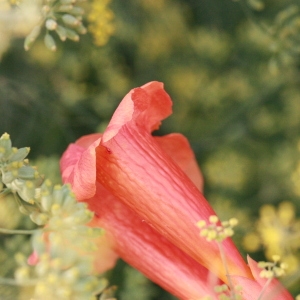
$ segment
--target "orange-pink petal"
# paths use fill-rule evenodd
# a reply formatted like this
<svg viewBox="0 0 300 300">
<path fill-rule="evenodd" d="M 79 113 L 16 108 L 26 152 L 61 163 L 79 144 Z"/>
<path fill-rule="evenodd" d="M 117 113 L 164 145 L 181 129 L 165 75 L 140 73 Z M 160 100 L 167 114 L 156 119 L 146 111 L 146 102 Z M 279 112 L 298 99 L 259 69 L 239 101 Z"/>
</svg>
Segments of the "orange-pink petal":
<svg viewBox="0 0 300 300">
<path fill-rule="evenodd" d="M 107 239 L 112 242 L 112 247 L 121 258 L 129 264 L 140 271 L 150 279 L 155 282 L 168 291 L 181 299 L 199 299 L 208 294 L 213 299 L 217 299 L 214 291 L 214 286 L 222 283 L 205 268 L 159 234 L 144 221 L 137 216 L 132 210 L 112 195 L 98 183 L 96 196 L 88 200 L 89 206 L 92 210 L 97 212 L 97 216 L 94 219 L 91 225 L 101 227 L 106 231 Z"/>
<path fill-rule="evenodd" d="M 154 137 L 155 141 L 159 144 L 160 148 L 179 166 L 195 185 L 203 193 L 204 180 L 201 172 L 198 165 L 193 151 L 192 150 L 186 137 L 178 133 L 174 133 L 166 135 Z"/>
<path fill-rule="evenodd" d="M 158 232 L 175 245 L 207 268 L 211 270 L 226 282 L 227 278 L 216 243 L 207 241 L 199 236 L 199 231 L 195 224 L 202 219 L 206 220 L 215 213 L 209 204 L 190 179 L 165 151 L 151 134 L 152 130 L 157 128 L 163 118 L 169 115 L 171 110 L 171 102 L 161 83 L 153 82 L 131 91 L 124 99 L 116 110 L 112 119 L 107 128 L 99 145 L 96 149 L 97 163 L 97 181 L 110 191 L 113 195 L 127 205 Z M 227 239 L 223 244 L 224 249 L 227 259 L 230 274 L 238 275 L 252 278 L 249 269 L 231 240 Z"/>
<path fill-rule="evenodd" d="M 97 252 L 95 268 L 103 272 L 107 268 L 113 265 L 117 254 L 127 262 L 142 272 L 153 281 L 181 299 L 197 299 L 207 295 L 211 295 L 212 299 L 216 299 L 213 287 L 221 282 L 204 267 L 190 257 L 159 234 L 145 222 L 132 210 L 117 199 L 101 185 L 95 182 L 96 190 L 96 194 L 92 197 L 88 199 L 81 199 L 88 203 L 91 210 L 95 212 L 96 216 L 90 226 L 97 226 L 106 229 L 105 242 L 101 245 L 101 249 Z M 92 148 L 95 150 L 95 141 L 102 137 L 98 135 L 92 135 L 81 138 L 74 144 L 70 145 L 63 157 L 61 163 L 64 181 L 73 184 L 73 175 L 71 169 L 76 173 L 78 170 L 77 165 L 84 166 L 83 159 L 92 160 L 86 157 L 93 153 Z M 186 141 L 179 135 L 173 135 L 175 136 L 166 138 L 174 144 L 183 143 L 187 146 Z M 192 164 L 187 157 L 188 156 L 194 161 L 194 156 L 188 151 L 189 155 L 174 155 L 182 162 L 186 161 L 188 166 Z M 73 185 L 75 194 L 81 189 L 85 189 L 85 181 L 81 180 L 81 185 Z M 86 181 L 88 187 L 92 176 Z M 68 170 L 67 174 L 63 170 Z M 194 176 L 194 171 L 190 175 Z M 180 164 L 184 167 L 184 163 Z M 77 163 L 74 157 L 78 160 Z M 198 178 L 199 173 L 195 178 Z"/>
</svg>

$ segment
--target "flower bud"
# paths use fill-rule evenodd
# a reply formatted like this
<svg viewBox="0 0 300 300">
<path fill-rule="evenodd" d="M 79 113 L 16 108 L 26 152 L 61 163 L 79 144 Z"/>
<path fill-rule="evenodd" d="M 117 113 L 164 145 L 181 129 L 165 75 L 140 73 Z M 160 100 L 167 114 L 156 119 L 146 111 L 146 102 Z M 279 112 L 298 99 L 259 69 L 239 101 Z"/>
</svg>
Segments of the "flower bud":
<svg viewBox="0 0 300 300">
<path fill-rule="evenodd" d="M 59 37 L 61 41 L 65 41 L 67 39 L 67 35 L 66 30 L 63 26 L 58 25 L 56 29 L 55 30 Z"/>
<path fill-rule="evenodd" d="M 71 5 L 65 4 L 67 5 L 62 5 L 57 8 L 57 11 L 60 12 L 69 12 L 73 9 L 73 5 Z"/>
<path fill-rule="evenodd" d="M 72 206 L 76 203 L 77 203 L 74 197 L 70 195 L 67 195 L 64 200 L 63 204 L 63 208 L 64 210 L 68 210 L 71 209 Z"/>
<path fill-rule="evenodd" d="M 84 9 L 80 7 L 74 6 L 70 12 L 72 15 L 83 15 L 84 13 Z"/>
<path fill-rule="evenodd" d="M 0 141 L 0 147 L 3 148 L 3 152 L 5 153 L 9 153 L 11 150 L 12 145 L 11 142 L 9 134 L 5 133 L 1 136 Z"/>
<path fill-rule="evenodd" d="M 85 26 L 81 24 L 79 25 L 75 28 L 78 33 L 81 34 L 86 34 L 87 32 L 87 30 Z"/>
<path fill-rule="evenodd" d="M 80 23 L 80 21 L 75 17 L 69 14 L 64 14 L 62 17 L 63 22 L 67 25 L 72 26 L 78 26 Z"/>
<path fill-rule="evenodd" d="M 30 215 L 30 219 L 35 223 L 38 225 L 45 225 L 49 219 L 48 215 L 44 213 L 40 213 L 35 211 L 36 212 L 31 213 Z"/>
<path fill-rule="evenodd" d="M 39 26 L 35 26 L 28 36 L 25 38 L 24 47 L 27 52 L 29 50 L 31 46 L 37 38 L 39 36 L 41 29 L 41 27 Z"/>
<path fill-rule="evenodd" d="M 41 205 L 43 210 L 49 212 L 51 207 L 53 203 L 52 196 L 47 192 L 43 192 L 42 196 L 41 197 Z"/>
<path fill-rule="evenodd" d="M 66 281 L 70 283 L 71 283 L 77 280 L 80 274 L 80 273 L 78 269 L 79 268 L 73 267 L 69 269 L 64 272 L 63 276 Z"/>
<path fill-rule="evenodd" d="M 52 19 L 48 19 L 45 23 L 46 28 L 49 30 L 54 30 L 56 29 L 58 25 L 56 21 Z"/>
<path fill-rule="evenodd" d="M 29 146 L 24 148 L 16 149 L 16 152 L 11 155 L 10 160 L 11 161 L 13 162 L 22 161 L 25 159 L 28 154 L 30 150 Z"/>
<path fill-rule="evenodd" d="M 95 283 L 94 294 L 98 294 L 102 293 L 105 288 L 107 287 L 108 283 L 108 281 L 104 278 L 102 278 L 98 280 L 97 281 L 96 285 Z M 115 287 L 111 287 L 112 289 Z"/>
<path fill-rule="evenodd" d="M 51 213 L 54 215 L 58 215 L 61 211 L 61 206 L 59 204 L 55 203 L 51 206 Z"/>
<path fill-rule="evenodd" d="M 15 178 L 12 172 L 6 172 L 2 174 L 2 182 L 6 185 L 7 185 L 12 182 Z"/>
<path fill-rule="evenodd" d="M 35 187 L 32 181 L 28 181 L 24 182 L 23 180 L 23 183 L 21 187 L 18 191 L 18 193 L 22 200 L 26 201 L 27 202 L 32 204 L 34 203 L 35 193 Z"/>
<path fill-rule="evenodd" d="M 35 179 L 36 175 L 36 170 L 30 166 L 21 166 L 23 167 L 19 168 L 18 173 L 18 177 L 24 180 L 30 180 Z"/>
<path fill-rule="evenodd" d="M 79 210 L 75 212 L 70 216 L 64 219 L 64 222 L 69 223 L 67 224 L 74 225 L 85 224 L 89 222 L 93 217 L 93 212 L 89 211 L 91 210 L 84 209 L 86 210 Z"/>
<path fill-rule="evenodd" d="M 80 38 L 79 39 L 79 35 L 73 30 L 71 29 L 67 29 L 66 27 L 66 32 L 67 38 L 73 41 L 78 42 Z"/>
<path fill-rule="evenodd" d="M 48 49 L 52 51 L 56 51 L 57 48 L 56 45 L 55 41 L 51 35 L 47 33 L 45 36 L 44 41 L 45 44 Z"/>
</svg>

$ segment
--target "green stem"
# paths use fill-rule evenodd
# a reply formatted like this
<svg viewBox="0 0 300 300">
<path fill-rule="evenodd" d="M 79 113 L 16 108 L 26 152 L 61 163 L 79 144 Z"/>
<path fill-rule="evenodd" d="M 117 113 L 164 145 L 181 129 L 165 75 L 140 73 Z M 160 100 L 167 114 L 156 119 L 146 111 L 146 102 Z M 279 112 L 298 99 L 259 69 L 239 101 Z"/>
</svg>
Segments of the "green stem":
<svg viewBox="0 0 300 300">
<path fill-rule="evenodd" d="M 234 287 L 230 277 L 227 263 L 223 247 L 221 243 L 219 242 L 217 242 L 217 243 L 221 257 L 223 265 L 225 269 L 226 275 L 228 279 L 228 283 L 230 290 L 230 299 L 235 300 L 236 300 L 235 292 L 234 291 Z"/>
<path fill-rule="evenodd" d="M 31 230 L 16 230 L 10 229 L 0 228 L 0 233 L 9 234 L 20 234 L 31 235 L 37 231 L 37 229 Z"/>
<path fill-rule="evenodd" d="M 273 278 L 269 278 L 265 284 L 257 300 L 261 300 L 264 293 L 271 282 Z"/>
</svg>

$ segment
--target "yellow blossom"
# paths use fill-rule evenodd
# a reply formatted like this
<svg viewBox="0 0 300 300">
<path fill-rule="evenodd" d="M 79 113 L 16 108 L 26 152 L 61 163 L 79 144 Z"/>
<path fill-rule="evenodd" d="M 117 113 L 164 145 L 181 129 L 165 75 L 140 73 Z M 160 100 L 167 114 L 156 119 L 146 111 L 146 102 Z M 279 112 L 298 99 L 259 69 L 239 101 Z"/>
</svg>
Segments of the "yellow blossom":
<svg viewBox="0 0 300 300">
<path fill-rule="evenodd" d="M 112 22 L 114 15 L 112 11 L 108 7 L 110 0 L 93 0 L 91 5 L 91 9 L 88 15 L 89 26 L 89 30 L 92 34 L 94 38 L 94 43 L 99 46 L 102 46 L 106 44 L 109 38 L 113 34 L 115 27 Z"/>
<path fill-rule="evenodd" d="M 299 265 L 299 259 L 295 253 L 300 249 L 299 233 L 300 231 L 300 220 L 296 219 L 295 214 L 295 208 L 291 202 L 284 201 L 280 203 L 277 210 L 273 205 L 265 205 L 260 208 L 260 217 L 256 224 L 256 232 L 252 232 L 246 235 L 244 239 L 244 247 L 249 251 L 257 251 L 261 245 L 263 246 L 267 259 L 272 259 L 275 254 L 280 255 L 282 262 L 283 262 L 290 266 L 288 272 L 291 273 L 297 270 Z"/>
</svg>

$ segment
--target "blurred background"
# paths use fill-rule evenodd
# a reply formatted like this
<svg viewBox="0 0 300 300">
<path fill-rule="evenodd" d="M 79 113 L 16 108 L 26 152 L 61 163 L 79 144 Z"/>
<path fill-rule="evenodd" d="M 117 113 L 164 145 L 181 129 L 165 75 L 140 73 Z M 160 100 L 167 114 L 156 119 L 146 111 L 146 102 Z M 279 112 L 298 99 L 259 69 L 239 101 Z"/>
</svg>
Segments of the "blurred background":
<svg viewBox="0 0 300 300">
<path fill-rule="evenodd" d="M 255 260 L 270 259 L 272 254 L 278 254 L 291 266 L 283 282 L 295 295 L 299 293 L 300 233 L 300 161 L 300 78 L 299 74 L 300 30 L 300 2 L 296 0 L 239 0 L 138 0 L 88 1 L 81 6 L 85 8 L 84 23 L 89 31 L 76 43 L 72 41 L 60 42 L 56 37 L 57 51 L 53 53 L 45 47 L 42 32 L 28 52 L 23 49 L 24 39 L 38 21 L 38 4 L 33 1 L 0 1 L 0 133 L 9 132 L 15 147 L 29 146 L 31 150 L 29 158 L 38 166 L 40 171 L 57 183 L 60 183 L 58 159 L 69 144 L 84 134 L 102 131 L 121 100 L 129 90 L 153 80 L 163 81 L 173 101 L 173 115 L 166 120 L 157 134 L 161 135 L 179 131 L 189 139 L 205 178 L 205 195 L 223 220 L 234 216 L 241 221 L 234 239 L 244 256 L 248 252 Z M 111 284 L 119 286 L 116 295 L 121 300 L 136 300 L 175 299 L 120 260 L 115 270 L 107 274 Z M 30 253 L 30 247 L 25 237 L 0 235 L 0 277 L 13 277 L 14 262 L 13 253 L 19 251 Z M 0 228 L 31 228 L 30 220 L 20 215 L 11 198 L 0 198 Z M 0 285 L 1 299 L 17 299 L 15 289 Z M 18 298 L 22 300 L 22 290 Z"/>
</svg>

